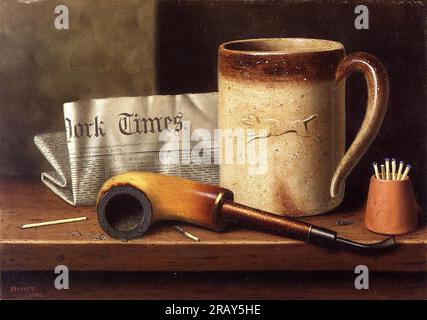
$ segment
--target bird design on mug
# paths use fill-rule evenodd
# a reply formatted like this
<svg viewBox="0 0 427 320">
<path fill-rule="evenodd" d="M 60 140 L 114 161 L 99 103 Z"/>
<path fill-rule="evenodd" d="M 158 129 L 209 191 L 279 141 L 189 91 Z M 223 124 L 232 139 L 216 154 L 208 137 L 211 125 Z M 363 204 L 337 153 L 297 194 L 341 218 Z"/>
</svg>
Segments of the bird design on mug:
<svg viewBox="0 0 427 320">
<path fill-rule="evenodd" d="M 316 118 L 319 115 L 317 113 L 309 116 L 301 120 L 284 121 L 285 122 L 270 118 L 264 119 L 260 118 L 253 114 L 249 115 L 245 118 L 241 118 L 241 123 L 246 126 L 257 130 L 262 129 L 266 129 L 267 131 L 266 135 L 261 135 L 254 133 L 248 134 L 248 143 L 257 139 L 281 136 L 290 133 L 294 133 L 301 137 L 308 138 L 312 138 L 320 142 L 322 141 L 319 135 L 311 133 L 309 130 L 308 124 Z"/>
</svg>

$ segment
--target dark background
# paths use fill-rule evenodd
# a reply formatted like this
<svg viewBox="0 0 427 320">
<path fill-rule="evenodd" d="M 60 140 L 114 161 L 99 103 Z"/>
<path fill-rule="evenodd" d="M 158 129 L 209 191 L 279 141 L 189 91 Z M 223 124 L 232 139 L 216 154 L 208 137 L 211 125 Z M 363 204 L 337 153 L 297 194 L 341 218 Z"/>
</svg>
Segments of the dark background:
<svg viewBox="0 0 427 320">
<path fill-rule="evenodd" d="M 411 174 L 419 200 L 426 206 L 426 125 L 425 82 L 426 78 L 424 22 L 426 15 L 424 2 L 408 1 L 403 4 L 397 1 L 349 1 L 343 4 L 336 1 L 241 1 L 229 2 L 197 1 L 187 2 L 161 1 L 158 10 L 157 65 L 158 89 L 159 93 L 205 92 L 217 89 L 216 74 L 217 48 L 220 43 L 234 39 L 269 37 L 299 37 L 331 39 L 343 43 L 347 52 L 366 51 L 378 57 L 384 64 L 389 73 L 391 89 L 389 108 L 378 136 L 369 150 L 347 180 L 345 205 L 358 206 L 366 197 L 369 179 L 373 172 L 372 161 L 382 162 L 384 157 L 393 157 L 412 164 Z M 363 76 L 353 75 L 348 79 L 346 92 L 347 106 L 347 146 L 351 143 L 363 119 L 366 100 L 366 88 Z M 359 4 L 365 4 L 369 10 L 369 30 L 356 30 L 354 26 L 355 8 Z"/>
<path fill-rule="evenodd" d="M 375 55 L 383 62 L 389 72 L 391 87 L 390 104 L 382 129 L 366 155 L 347 180 L 345 205 L 357 206 L 365 199 L 369 178 L 372 173 L 371 163 L 392 156 L 413 164 L 411 175 L 419 201 L 426 207 L 426 124 L 425 3 L 421 1 L 346 1 L 188 1 L 116 0 L 98 1 L 47 0 L 26 4 L 10 0 L 0 4 L 0 177 L 37 177 L 47 164 L 32 143 L 34 134 L 54 130 L 63 130 L 62 103 L 78 99 L 114 96 L 131 96 L 145 94 L 174 94 L 217 90 L 216 73 L 217 48 L 220 43 L 230 40 L 257 37 L 303 37 L 331 39 L 342 42 L 348 52 L 365 51 Z M 361 76 L 353 75 L 347 82 L 347 144 L 351 143 L 363 119 L 366 97 L 365 83 Z M 64 32 L 53 29 L 54 6 L 65 3 L 70 8 L 70 30 Z M 354 8 L 359 4 L 367 4 L 370 14 L 370 30 L 356 30 L 354 26 Z"/>
</svg>

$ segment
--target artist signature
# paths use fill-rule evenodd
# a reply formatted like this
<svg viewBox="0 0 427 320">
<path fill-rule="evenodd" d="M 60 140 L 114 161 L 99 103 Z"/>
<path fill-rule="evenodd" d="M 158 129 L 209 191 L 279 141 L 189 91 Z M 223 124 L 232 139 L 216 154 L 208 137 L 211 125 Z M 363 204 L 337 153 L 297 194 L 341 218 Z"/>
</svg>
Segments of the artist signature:
<svg viewBox="0 0 427 320">
<path fill-rule="evenodd" d="M 26 296 L 28 296 L 32 298 L 43 298 L 44 296 L 42 292 L 36 287 L 32 286 L 10 286 L 9 289 L 9 293 Z"/>
</svg>

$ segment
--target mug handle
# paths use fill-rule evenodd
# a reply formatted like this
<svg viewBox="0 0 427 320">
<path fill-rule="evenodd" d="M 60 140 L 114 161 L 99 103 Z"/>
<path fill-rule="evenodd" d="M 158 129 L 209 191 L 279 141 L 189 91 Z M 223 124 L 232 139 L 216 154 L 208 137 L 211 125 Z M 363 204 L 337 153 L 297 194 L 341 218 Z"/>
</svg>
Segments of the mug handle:
<svg viewBox="0 0 427 320">
<path fill-rule="evenodd" d="M 354 72 L 362 72 L 366 81 L 368 93 L 366 112 L 362 125 L 354 140 L 339 164 L 332 178 L 330 188 L 330 194 L 332 198 L 342 196 L 344 191 L 344 183 L 346 178 L 365 153 L 375 138 L 380 128 L 387 108 L 389 93 L 389 82 L 387 72 L 382 63 L 375 57 L 367 53 L 361 52 L 356 52 L 346 56 L 339 65 L 336 73 L 335 80 L 337 86 Z"/>
</svg>

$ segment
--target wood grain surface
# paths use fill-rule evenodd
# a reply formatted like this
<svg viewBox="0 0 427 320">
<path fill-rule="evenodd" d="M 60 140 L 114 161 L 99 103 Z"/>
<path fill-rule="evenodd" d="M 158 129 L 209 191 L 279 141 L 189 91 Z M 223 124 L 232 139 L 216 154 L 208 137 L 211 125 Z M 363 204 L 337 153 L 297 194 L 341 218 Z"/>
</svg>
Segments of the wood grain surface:
<svg viewBox="0 0 427 320">
<path fill-rule="evenodd" d="M 427 299 L 427 273 L 397 273 L 391 272 L 370 273 L 369 279 L 369 290 L 358 290 L 354 288 L 355 275 L 353 271 L 303 272 L 188 272 L 181 273 L 149 272 L 126 273 L 122 272 L 70 272 L 70 285 L 69 290 L 57 290 L 54 286 L 55 275 L 51 272 L 3 272 L 2 277 L 2 282 L 0 286 L 0 298 L 9 299 L 141 299 L 145 300 L 158 299 L 209 299 L 213 300 L 242 299 L 319 299 L 323 300 L 338 299 Z"/>
<path fill-rule="evenodd" d="M 171 223 L 162 223 L 153 226 L 142 239 L 123 242 L 111 238 L 104 234 L 98 225 L 95 209 L 91 207 L 81 208 L 72 207 L 61 200 L 39 182 L 27 182 L 10 181 L 0 183 L 0 271 L 51 270 L 59 264 L 64 264 L 74 271 L 240 271 L 279 270 L 312 271 L 353 270 L 356 265 L 363 264 L 368 266 L 371 271 L 427 271 L 427 231 L 424 221 L 417 231 L 409 235 L 397 237 L 399 246 L 393 250 L 379 256 L 362 256 L 358 254 L 315 247 L 299 241 L 255 231 L 233 227 L 222 233 L 217 233 L 193 226 L 180 224 L 188 231 L 200 238 L 200 242 L 195 242 L 183 236 L 174 230 Z M 363 209 L 345 212 L 335 212 L 322 216 L 306 218 L 305 221 L 336 230 L 342 236 L 361 242 L 374 242 L 385 238 L 367 231 L 363 223 Z M 19 226 L 26 223 L 59 219 L 86 216 L 88 220 L 83 222 L 21 230 Z M 337 226 L 337 220 L 351 221 L 353 225 Z"/>
</svg>

